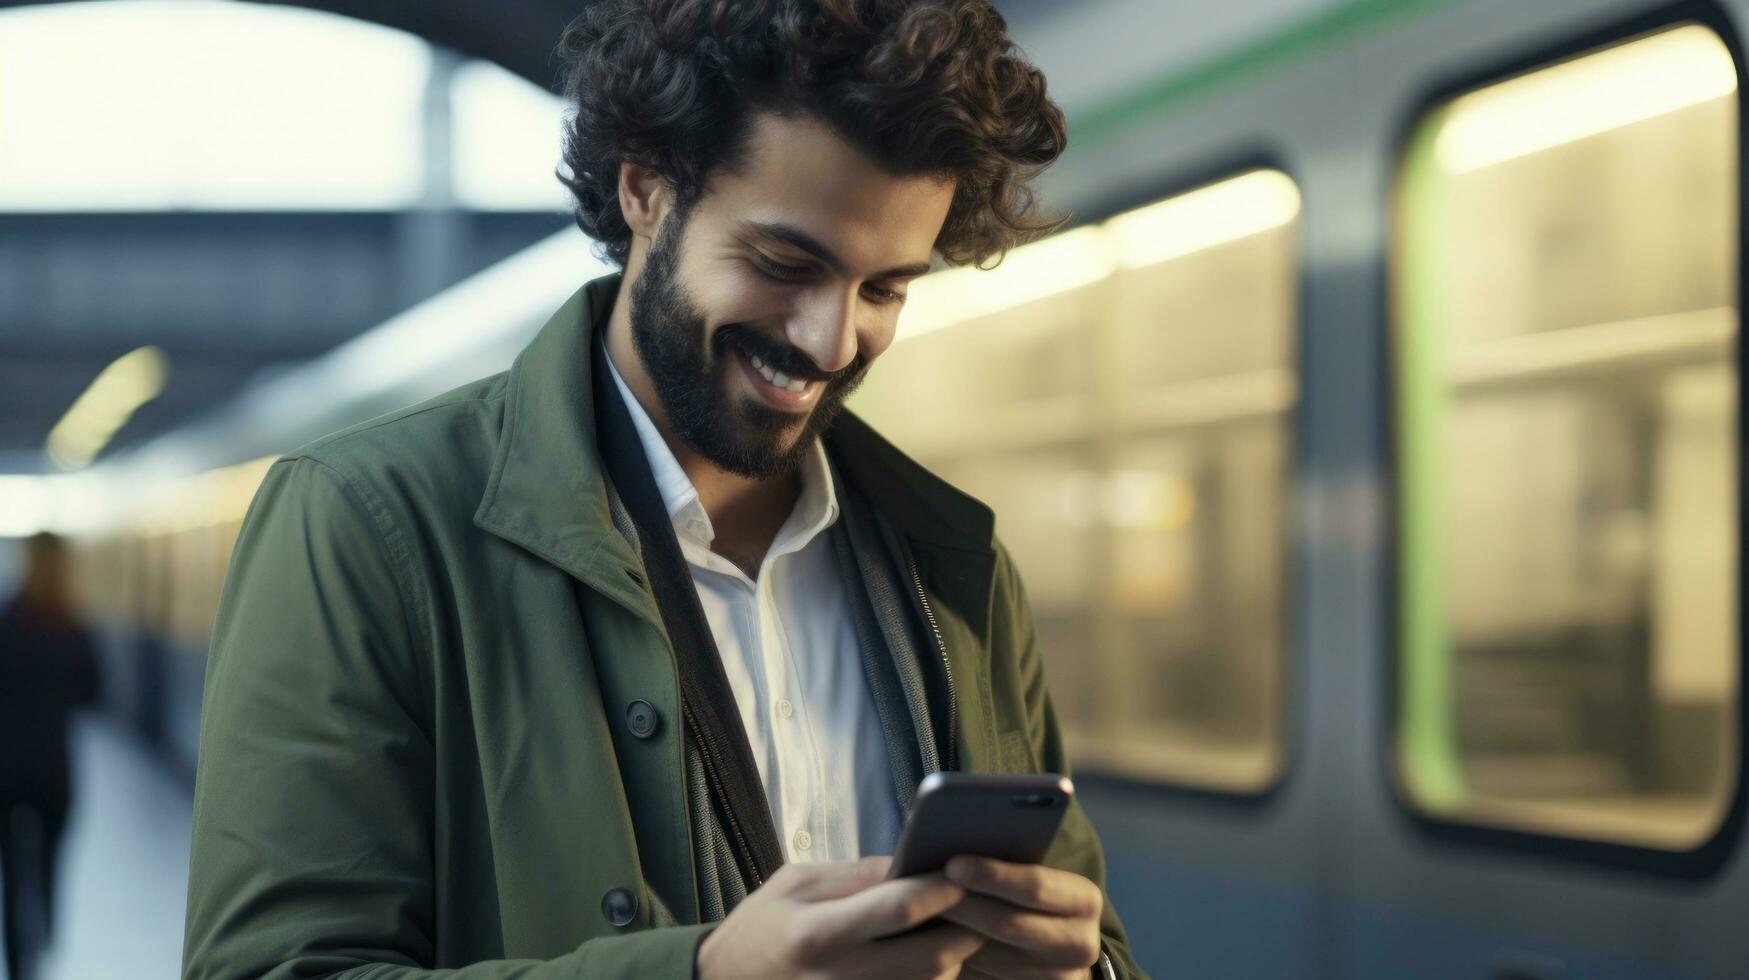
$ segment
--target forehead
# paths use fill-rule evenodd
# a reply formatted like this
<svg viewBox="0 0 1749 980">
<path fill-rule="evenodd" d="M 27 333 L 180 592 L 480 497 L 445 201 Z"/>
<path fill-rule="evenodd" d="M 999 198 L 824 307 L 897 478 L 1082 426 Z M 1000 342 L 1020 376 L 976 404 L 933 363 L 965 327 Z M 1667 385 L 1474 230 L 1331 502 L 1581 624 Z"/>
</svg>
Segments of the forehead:
<svg viewBox="0 0 1749 980">
<path fill-rule="evenodd" d="M 852 270 L 864 272 L 928 260 L 952 202 L 953 180 L 933 175 L 893 176 L 813 117 L 782 117 L 767 112 L 754 117 L 744 158 L 737 170 L 724 170 L 710 180 L 710 192 L 700 208 L 715 211 L 718 220 L 784 224 L 798 228 L 833 250 Z"/>
</svg>

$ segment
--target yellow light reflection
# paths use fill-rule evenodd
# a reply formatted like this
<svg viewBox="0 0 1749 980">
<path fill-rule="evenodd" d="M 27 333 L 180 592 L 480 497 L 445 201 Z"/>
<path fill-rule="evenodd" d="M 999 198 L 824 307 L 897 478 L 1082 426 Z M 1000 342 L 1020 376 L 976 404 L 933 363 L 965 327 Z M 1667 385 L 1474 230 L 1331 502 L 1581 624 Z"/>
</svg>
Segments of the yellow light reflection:
<svg viewBox="0 0 1749 980">
<path fill-rule="evenodd" d="M 1193 484 L 1181 474 L 1148 470 L 1124 469 L 1102 476 L 1084 472 L 1069 473 L 1054 489 L 1057 518 L 1066 525 L 1084 528 L 1103 523 L 1115 528 L 1169 533 L 1185 530 L 1197 514 L 1197 493 Z"/>
<path fill-rule="evenodd" d="M 1737 86 L 1736 70 L 1727 48 L 1711 29 L 1691 24 L 1559 64 L 1454 100 L 1435 148 L 1440 167 L 1451 173 L 1467 172 L 1592 136 L 1735 93 Z"/>
<path fill-rule="evenodd" d="M 172 535 L 242 520 L 267 472 L 277 457 L 268 456 L 159 483 L 141 495 L 135 523 L 147 533 Z"/>
<path fill-rule="evenodd" d="M 75 469 L 88 465 L 139 408 L 162 392 L 168 373 L 168 360 L 157 347 L 142 347 L 119 358 L 103 370 L 50 432 L 46 448 L 52 459 L 64 468 Z"/>
<path fill-rule="evenodd" d="M 967 267 L 932 274 L 915 281 L 909 292 L 905 317 L 901 324 L 901 339 L 910 339 L 950 325 L 972 320 L 1036 302 L 1050 296 L 1094 283 L 1108 277 L 1116 265 L 1103 229 L 1091 225 L 1014 249 L 996 269 L 986 271 Z"/>
<path fill-rule="evenodd" d="M 1298 216 L 1302 200 L 1294 181 L 1281 171 L 1258 170 L 1112 218 L 1106 225 L 1117 239 L 1122 265 L 1131 269 L 1164 262 L 1285 225 Z"/>
<path fill-rule="evenodd" d="M 961 268 L 930 274 L 913 283 L 897 339 L 908 340 L 944 328 L 1035 303 L 1047 297 L 1100 282 L 1121 268 L 1137 268 L 1180 259 L 1222 244 L 1288 225 L 1300 214 L 1301 195 L 1290 177 L 1277 170 L 1256 170 L 1113 217 L 1102 224 L 1082 227 L 1014 250 L 993 270 Z"/>
<path fill-rule="evenodd" d="M 1194 487 L 1182 476 L 1174 473 L 1145 470 L 1122 470 L 1109 475 L 1105 487 L 1103 506 L 1106 521 L 1113 527 L 1164 532 L 1178 531 L 1188 527 L 1196 513 L 1196 493 Z"/>
</svg>

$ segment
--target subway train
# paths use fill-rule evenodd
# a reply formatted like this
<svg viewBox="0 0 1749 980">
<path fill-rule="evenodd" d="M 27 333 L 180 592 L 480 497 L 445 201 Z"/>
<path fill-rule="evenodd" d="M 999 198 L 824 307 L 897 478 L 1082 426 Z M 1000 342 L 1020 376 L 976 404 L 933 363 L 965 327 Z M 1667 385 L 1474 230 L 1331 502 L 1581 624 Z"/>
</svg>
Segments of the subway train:
<svg viewBox="0 0 1749 980">
<path fill-rule="evenodd" d="M 1072 121 L 1070 153 L 1046 176 L 1042 196 L 1069 224 L 989 270 L 943 269 L 915 283 L 899 338 L 851 404 L 902 448 L 990 505 L 1024 575 L 1081 795 L 1107 846 L 1110 882 L 1142 963 L 1158 978 L 1749 978 L 1749 859 L 1746 854 L 1739 297 L 1744 274 L 1740 85 L 1747 0 L 1669 5 L 1623 0 L 1365 0 L 1343 4 Z M 233 538 L 267 462 L 309 439 L 503 368 L 570 291 L 606 267 L 568 230 L 424 302 L 316 362 L 262 382 L 205 419 L 90 471 L 115 493 L 80 537 L 81 569 L 126 712 L 169 758 L 191 772 L 205 648 Z"/>
</svg>

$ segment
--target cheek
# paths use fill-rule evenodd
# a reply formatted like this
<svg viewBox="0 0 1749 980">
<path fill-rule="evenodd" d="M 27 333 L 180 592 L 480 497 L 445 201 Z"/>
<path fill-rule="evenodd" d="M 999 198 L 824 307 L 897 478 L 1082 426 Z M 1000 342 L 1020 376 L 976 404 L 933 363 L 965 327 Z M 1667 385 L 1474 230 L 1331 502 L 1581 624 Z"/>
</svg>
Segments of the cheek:
<svg viewBox="0 0 1749 980">
<path fill-rule="evenodd" d="M 724 324 L 758 325 L 782 323 L 790 313 L 795 291 L 752 272 L 728 267 L 709 270 L 690 291 L 705 321 L 713 326 Z"/>
<path fill-rule="evenodd" d="M 892 346 L 896 335 L 896 318 L 889 316 L 882 316 L 878 322 L 858 330 L 858 351 L 865 360 L 871 363 Z"/>
</svg>

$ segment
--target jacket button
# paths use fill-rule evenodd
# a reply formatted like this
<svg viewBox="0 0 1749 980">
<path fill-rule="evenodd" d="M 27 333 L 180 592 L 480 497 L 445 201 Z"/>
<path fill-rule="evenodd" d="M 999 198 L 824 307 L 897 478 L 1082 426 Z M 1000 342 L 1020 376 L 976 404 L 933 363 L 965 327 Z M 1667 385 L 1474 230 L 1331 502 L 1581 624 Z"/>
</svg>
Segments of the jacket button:
<svg viewBox="0 0 1749 980">
<path fill-rule="evenodd" d="M 632 702 L 628 707 L 626 715 L 628 726 L 632 734 L 641 739 L 647 739 L 655 733 L 659 724 L 659 715 L 655 707 L 648 701 L 640 699 Z"/>
<path fill-rule="evenodd" d="M 636 916 L 638 905 L 637 899 L 631 891 L 625 888 L 617 887 L 609 890 L 605 893 L 602 903 L 602 912 L 608 922 L 617 927 L 622 927 L 630 924 Z"/>
</svg>

